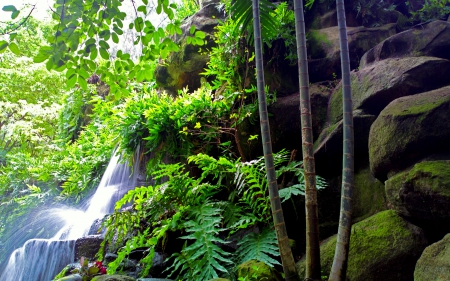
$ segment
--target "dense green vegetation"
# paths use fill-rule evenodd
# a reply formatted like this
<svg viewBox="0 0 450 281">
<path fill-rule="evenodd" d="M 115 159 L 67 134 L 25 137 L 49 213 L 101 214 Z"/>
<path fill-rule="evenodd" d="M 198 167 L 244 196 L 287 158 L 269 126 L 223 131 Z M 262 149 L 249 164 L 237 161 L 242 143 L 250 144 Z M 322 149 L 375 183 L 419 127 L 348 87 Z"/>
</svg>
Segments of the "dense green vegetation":
<svg viewBox="0 0 450 281">
<path fill-rule="evenodd" d="M 198 90 L 183 89 L 175 97 L 160 91 L 153 76 L 157 64 L 170 63 L 170 54 L 180 50 L 179 42 L 174 41 L 173 36 L 181 34 L 181 21 L 201 8 L 198 0 L 182 0 L 178 5 L 165 0 L 157 0 L 156 11 L 168 17 L 165 26 L 158 26 L 150 19 L 148 0 L 135 7 L 132 21 L 126 25 L 127 14 L 120 10 L 122 1 L 89 1 L 89 6 L 80 0 L 56 1 L 50 22 L 40 22 L 11 6 L 3 6 L 3 12 L 11 14 L 11 22 L 0 23 L 0 215 L 0 241 L 5 241 L 13 225 L 21 225 L 26 214 L 34 208 L 56 202 L 75 204 L 91 193 L 98 183 L 114 147 L 130 157 L 138 147 L 143 147 L 144 155 L 151 152 L 156 155 L 147 163 L 147 176 L 156 180 L 155 185 L 139 187 L 125 195 L 116 205 L 116 212 L 109 217 L 103 226 L 107 229 L 104 247 L 108 242 L 123 243 L 116 260 L 108 266 L 108 274 L 120 270 L 120 263 L 134 248 L 145 247 L 150 249 L 143 261 L 143 276 L 148 272 L 155 251 L 166 249 L 168 233 L 180 233 L 184 244 L 171 256 L 172 266 L 165 272 L 174 278 L 206 280 L 220 276 L 233 278 L 236 265 L 251 259 L 257 259 L 271 266 L 278 265 L 278 249 L 272 225 L 263 158 L 245 159 L 237 135 L 238 125 L 244 121 L 255 122 L 257 110 L 254 57 L 251 29 L 240 29 L 250 21 L 243 17 L 229 17 L 217 27 L 214 41 L 217 45 L 209 49 L 210 61 L 203 74 L 206 78 Z M 286 59 L 295 61 L 294 15 L 285 2 L 275 7 L 263 0 L 263 20 L 269 21 L 271 29 L 263 31 L 263 41 L 269 48 L 273 41 L 283 37 L 287 51 Z M 284 150 L 274 155 L 280 198 L 285 201 L 304 194 L 304 175 L 302 163 L 289 158 L 289 153 Z M 449 14 L 448 2 L 430 0 L 419 10 L 413 13 L 410 22 L 425 21 Z M 218 247 L 239 230 L 257 227 L 261 233 L 248 236 L 239 243 L 237 249 L 228 251 Z M 358 14 L 371 26 L 380 24 L 370 12 L 377 5 L 371 1 L 354 1 Z M 130 30 L 136 34 L 133 45 L 143 50 L 136 59 L 120 48 L 124 33 Z M 204 46 L 206 34 L 192 27 L 188 43 Z M 306 6 L 328 4 L 332 1 L 306 1 Z M 132 211 L 120 212 L 126 202 L 133 202 Z M 231 1 L 221 1 L 228 15 L 232 8 Z M 174 164 L 163 164 L 163 158 L 168 155 L 174 160 Z M 277 98 L 271 91 L 267 96 L 269 104 Z M 322 189 L 326 184 L 319 178 L 316 185 Z M 255 141 L 256 136 L 250 136 L 248 142 Z M 248 40 L 239 40 L 242 34 Z"/>
</svg>

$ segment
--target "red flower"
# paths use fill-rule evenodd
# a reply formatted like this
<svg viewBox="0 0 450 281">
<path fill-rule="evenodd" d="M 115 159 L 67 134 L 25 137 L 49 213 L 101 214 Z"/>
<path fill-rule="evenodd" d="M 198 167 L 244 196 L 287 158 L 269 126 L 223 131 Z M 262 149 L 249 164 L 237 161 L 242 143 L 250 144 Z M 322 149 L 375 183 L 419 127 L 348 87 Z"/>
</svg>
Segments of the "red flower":
<svg viewBox="0 0 450 281">
<path fill-rule="evenodd" d="M 101 261 L 97 261 L 93 264 L 95 264 L 95 267 L 100 268 L 104 267 L 103 266 Z"/>
<path fill-rule="evenodd" d="M 106 269 L 107 268 L 102 266 L 100 269 L 100 273 L 102 274 L 106 274 L 107 273 Z"/>
</svg>

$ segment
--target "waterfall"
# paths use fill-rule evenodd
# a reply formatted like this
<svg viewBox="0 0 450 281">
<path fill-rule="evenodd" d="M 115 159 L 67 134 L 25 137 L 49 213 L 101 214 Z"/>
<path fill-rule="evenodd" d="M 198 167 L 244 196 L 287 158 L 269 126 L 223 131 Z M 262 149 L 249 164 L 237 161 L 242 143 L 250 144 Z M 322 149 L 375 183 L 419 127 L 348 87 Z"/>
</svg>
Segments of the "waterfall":
<svg viewBox="0 0 450 281">
<path fill-rule="evenodd" d="M 63 227 L 50 239 L 30 239 L 20 248 L 15 250 L 11 255 L 5 269 L 1 274 L 0 281 L 49 281 L 68 264 L 74 262 L 75 240 L 87 235 L 91 226 L 96 219 L 103 218 L 106 214 L 113 213 L 115 202 L 119 199 L 129 190 L 135 187 L 137 179 L 139 167 L 139 148 L 135 154 L 133 161 L 133 170 L 128 163 L 120 163 L 121 156 L 114 152 L 98 187 L 93 195 L 88 201 L 84 210 L 76 209 L 68 207 L 51 209 L 45 212 L 44 216 L 49 217 L 48 221 L 55 219 L 63 219 L 65 223 Z"/>
</svg>

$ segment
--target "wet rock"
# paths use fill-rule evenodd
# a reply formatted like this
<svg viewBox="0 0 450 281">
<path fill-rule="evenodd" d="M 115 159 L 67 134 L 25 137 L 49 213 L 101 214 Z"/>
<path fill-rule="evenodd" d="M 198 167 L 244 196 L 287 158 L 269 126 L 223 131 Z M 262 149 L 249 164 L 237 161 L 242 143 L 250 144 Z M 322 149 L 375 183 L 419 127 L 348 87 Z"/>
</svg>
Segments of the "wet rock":
<svg viewBox="0 0 450 281">
<path fill-rule="evenodd" d="M 450 234 L 447 234 L 442 240 L 435 243 L 427 247 L 423 252 L 420 258 L 417 262 L 416 267 L 414 273 L 414 281 L 446 281 L 450 280 Z"/>
<path fill-rule="evenodd" d="M 137 279 L 128 276 L 122 275 L 101 275 L 93 278 L 92 281 L 134 281 Z"/>
<path fill-rule="evenodd" d="M 74 275 L 70 275 L 62 278 L 57 279 L 56 281 L 82 281 L 82 279 L 81 275 L 77 274 L 72 274 Z"/>
<path fill-rule="evenodd" d="M 84 257 L 91 261 L 95 259 L 95 255 L 96 255 L 100 248 L 101 243 L 103 242 L 103 238 L 98 235 L 91 235 L 81 238 L 77 239 L 75 243 L 75 259 L 76 261 L 80 260 L 81 257 Z"/>
<path fill-rule="evenodd" d="M 411 170 L 399 173 L 393 176 L 386 181 L 386 192 L 391 208 L 395 210 L 403 216 L 425 229 L 430 229 L 434 231 L 439 230 L 445 233 L 450 231 L 450 160 L 442 160 L 438 161 L 426 161 L 415 164 Z"/>
<path fill-rule="evenodd" d="M 423 230 L 418 227 L 411 224 L 400 217 L 393 210 L 388 210 L 377 214 L 353 225 L 351 232 L 351 239 L 346 281 L 360 280 L 407 281 L 413 280 L 414 269 L 416 262 L 427 245 Z M 321 243 L 320 250 L 322 271 L 322 275 L 328 275 L 332 265 L 336 243 L 336 235 Z M 305 256 L 297 264 L 297 268 L 299 275 L 303 280 L 305 272 Z"/>
<path fill-rule="evenodd" d="M 383 182 L 389 177 L 405 169 L 415 163 L 419 160 L 436 153 L 443 153 L 450 150 L 449 144 L 450 138 L 450 85 L 440 89 L 412 96 L 400 98 L 389 104 L 380 114 L 372 125 L 369 136 L 369 151 L 370 167 L 376 178 Z"/>
<path fill-rule="evenodd" d="M 450 52 L 448 51 L 450 48 L 450 22 L 440 21 L 435 21 L 418 25 L 413 28 L 397 34 L 385 40 L 366 53 L 361 59 L 360 68 L 363 68 L 372 63 L 389 58 L 396 58 L 410 56 L 431 56 L 450 60 Z"/>
</svg>

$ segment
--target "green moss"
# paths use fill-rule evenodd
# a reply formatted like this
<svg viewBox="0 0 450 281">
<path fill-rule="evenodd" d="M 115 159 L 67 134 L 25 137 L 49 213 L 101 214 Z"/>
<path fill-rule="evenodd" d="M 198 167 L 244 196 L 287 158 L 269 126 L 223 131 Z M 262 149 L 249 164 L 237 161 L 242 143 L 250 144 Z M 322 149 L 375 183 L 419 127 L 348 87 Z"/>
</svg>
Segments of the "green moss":
<svg viewBox="0 0 450 281">
<path fill-rule="evenodd" d="M 367 167 L 356 172 L 354 181 L 353 202 L 353 219 L 355 223 L 386 209 L 386 201 L 384 189 L 384 185 L 379 181 L 372 176 L 369 168 Z"/>
<path fill-rule="evenodd" d="M 388 112 L 390 115 L 399 116 L 426 114 L 436 108 L 449 101 L 450 101 L 450 95 L 417 95 L 413 98 L 409 98 L 403 99 L 401 103 L 397 103 L 390 107 Z M 448 88 L 450 92 L 450 87 L 445 87 Z M 439 90 L 442 91 L 442 89 Z"/>
<path fill-rule="evenodd" d="M 237 277 L 248 281 L 253 280 L 281 281 L 282 280 L 278 273 L 277 273 L 275 269 L 262 262 L 254 260 L 250 260 L 238 266 L 237 271 Z"/>
<path fill-rule="evenodd" d="M 428 161 L 422 162 L 415 164 L 411 170 L 398 174 L 389 179 L 389 185 L 394 187 L 395 186 L 400 186 L 403 184 L 412 184 L 415 188 L 419 189 L 421 188 L 430 190 L 434 192 L 438 192 L 443 195 L 450 196 L 450 160 L 441 160 L 439 161 Z"/>
<path fill-rule="evenodd" d="M 418 228 L 410 224 L 397 215 L 394 211 L 388 210 L 379 213 L 352 226 L 347 275 L 347 280 L 382 280 L 387 281 L 412 280 L 415 263 L 426 245 L 426 241 L 423 237 L 423 232 Z M 321 243 L 321 264 L 324 275 L 328 275 L 331 267 L 334 255 L 337 237 L 333 236 Z M 297 265 L 298 272 L 302 278 L 305 272 L 305 259 L 303 258 Z"/>
<path fill-rule="evenodd" d="M 317 30 L 310 30 L 307 34 L 307 44 L 308 50 L 312 50 L 311 51 L 308 55 L 312 57 L 313 58 L 322 58 L 326 57 L 326 55 L 325 48 L 329 48 L 332 46 L 332 42 L 328 40 L 327 35 Z"/>
</svg>

